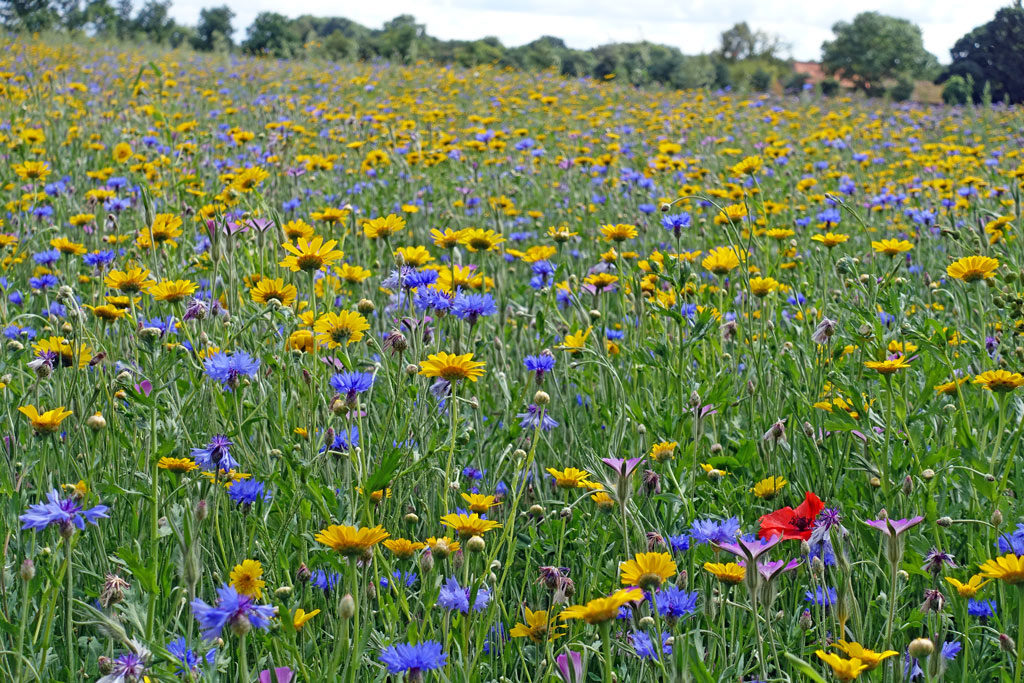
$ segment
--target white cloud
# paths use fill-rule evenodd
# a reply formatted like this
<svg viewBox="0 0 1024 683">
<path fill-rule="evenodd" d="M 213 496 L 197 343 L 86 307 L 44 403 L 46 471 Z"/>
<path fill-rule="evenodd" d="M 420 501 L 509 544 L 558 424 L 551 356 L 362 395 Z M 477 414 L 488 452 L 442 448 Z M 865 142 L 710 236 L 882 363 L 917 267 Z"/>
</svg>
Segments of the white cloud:
<svg viewBox="0 0 1024 683">
<path fill-rule="evenodd" d="M 507 45 L 521 45 L 544 35 L 560 37 L 571 47 L 583 49 L 610 42 L 645 40 L 672 45 L 689 54 L 709 51 L 717 47 L 720 33 L 738 21 L 746 21 L 754 28 L 779 34 L 792 48 L 792 57 L 804 60 L 819 59 L 821 43 L 832 36 L 831 27 L 836 21 L 850 21 L 858 12 L 874 10 L 912 20 L 921 27 L 926 48 L 943 61 L 948 61 L 949 47 L 968 30 L 989 20 L 1006 0 L 978 0 L 968 3 L 951 0 L 895 0 L 883 6 L 867 0 L 849 0 L 839 3 L 805 0 L 694 0 L 684 3 L 666 3 L 662 0 L 425 0 L 386 0 L 382 2 L 332 2 L 328 0 L 307 0 L 296 6 L 285 6 L 269 0 L 178 0 L 172 7 L 172 15 L 181 23 L 194 24 L 202 7 L 226 3 L 235 11 L 239 39 L 258 13 L 269 10 L 289 15 L 343 16 L 375 29 L 399 14 L 410 14 L 426 25 L 429 34 L 444 39 L 473 39 L 494 35 Z"/>
</svg>

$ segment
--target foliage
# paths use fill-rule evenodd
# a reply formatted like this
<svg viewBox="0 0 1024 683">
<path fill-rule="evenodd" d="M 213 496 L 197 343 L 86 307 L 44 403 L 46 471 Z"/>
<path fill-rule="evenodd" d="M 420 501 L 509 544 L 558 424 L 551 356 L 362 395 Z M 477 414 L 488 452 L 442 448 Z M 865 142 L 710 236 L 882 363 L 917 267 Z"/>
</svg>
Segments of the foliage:
<svg viewBox="0 0 1024 683">
<path fill-rule="evenodd" d="M 980 103 L 987 84 L 992 101 L 1024 102 L 1024 51 L 1020 48 L 1024 43 L 1024 6 L 1017 0 L 1012 5 L 999 9 L 991 21 L 974 29 L 958 40 L 950 51 L 952 62 L 943 72 L 936 82 L 942 83 L 955 76 L 965 79 L 969 76 L 973 81 L 973 100 Z"/>
<path fill-rule="evenodd" d="M 850 79 L 858 89 L 870 94 L 884 91 L 884 81 L 904 77 L 916 77 L 927 78 L 937 70 L 938 64 L 936 58 L 925 50 L 919 27 L 907 20 L 888 16 L 875 12 L 864 12 L 857 15 L 852 22 L 838 21 L 833 27 L 835 38 L 822 44 L 822 65 L 827 74 Z"/>
</svg>

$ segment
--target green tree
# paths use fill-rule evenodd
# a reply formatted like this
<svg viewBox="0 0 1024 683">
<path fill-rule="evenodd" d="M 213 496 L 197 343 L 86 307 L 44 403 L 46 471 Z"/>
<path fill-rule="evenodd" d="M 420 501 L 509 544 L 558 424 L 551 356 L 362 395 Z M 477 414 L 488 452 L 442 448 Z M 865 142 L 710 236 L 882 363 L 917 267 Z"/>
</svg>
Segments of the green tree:
<svg viewBox="0 0 1024 683">
<path fill-rule="evenodd" d="M 752 30 L 746 22 L 740 22 L 721 34 L 719 54 L 721 58 L 729 62 L 733 62 L 752 58 L 777 59 L 780 53 L 788 49 L 786 45 L 779 36 L 761 31 Z"/>
<path fill-rule="evenodd" d="M 234 17 L 234 13 L 227 5 L 201 10 L 199 20 L 192 43 L 194 48 L 201 51 L 211 51 L 223 47 L 229 48 L 233 46 L 233 30 L 231 22 Z"/>
<path fill-rule="evenodd" d="M 15 31 L 34 32 L 48 29 L 56 24 L 60 18 L 56 9 L 49 0 L 0 0 L 0 18 L 6 28 Z"/>
<path fill-rule="evenodd" d="M 175 22 L 169 17 L 170 0 L 148 0 L 131 22 L 130 34 L 140 35 L 155 43 L 171 43 L 171 39 L 177 28 Z"/>
<path fill-rule="evenodd" d="M 287 58 L 293 56 L 301 45 L 301 38 L 296 32 L 291 21 L 282 14 L 270 12 L 262 12 L 256 16 L 253 22 L 247 29 L 247 36 L 241 46 L 244 51 L 251 54 L 264 54 L 280 58 Z"/>
<path fill-rule="evenodd" d="M 1000 9 L 991 21 L 974 29 L 956 42 L 951 50 L 952 63 L 937 79 L 937 83 L 944 83 L 956 75 L 965 80 L 969 77 L 973 80 L 972 99 L 977 102 L 982 101 L 987 83 L 993 101 L 1024 102 L 1024 11 L 1020 0 L 1016 0 L 1013 5 Z"/>
<path fill-rule="evenodd" d="M 851 80 L 857 88 L 869 94 L 877 94 L 884 91 L 883 81 L 905 77 L 931 77 L 938 66 L 936 58 L 924 49 L 920 28 L 908 20 L 888 16 L 875 12 L 864 12 L 856 16 L 852 22 L 838 22 L 832 28 L 835 38 L 822 44 L 823 59 L 822 64 L 826 73 Z"/>
</svg>

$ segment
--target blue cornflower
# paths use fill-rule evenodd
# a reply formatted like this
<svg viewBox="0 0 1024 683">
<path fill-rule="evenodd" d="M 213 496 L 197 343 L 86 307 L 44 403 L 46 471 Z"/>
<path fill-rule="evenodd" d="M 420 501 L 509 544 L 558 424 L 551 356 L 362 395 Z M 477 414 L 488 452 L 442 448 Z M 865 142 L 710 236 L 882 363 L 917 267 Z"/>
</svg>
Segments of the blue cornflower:
<svg viewBox="0 0 1024 683">
<path fill-rule="evenodd" d="M 251 505 L 259 501 L 268 501 L 272 498 L 270 492 L 266 490 L 265 486 L 262 482 L 252 479 L 245 479 L 233 482 L 228 490 L 230 498 L 236 503 L 242 505 Z"/>
<path fill-rule="evenodd" d="M 834 604 L 838 598 L 836 589 L 831 587 L 825 587 L 817 586 L 813 592 L 809 590 L 805 592 L 805 601 L 815 605 L 828 607 Z"/>
<path fill-rule="evenodd" d="M 485 654 L 496 654 L 500 653 L 503 644 L 508 641 L 510 637 L 507 630 L 500 621 L 493 625 L 483 645 L 483 650 Z"/>
<path fill-rule="evenodd" d="M 112 248 L 104 251 L 98 251 L 90 252 L 81 256 L 86 265 L 96 268 L 100 268 L 106 265 L 110 265 L 118 256 Z"/>
<path fill-rule="evenodd" d="M 326 572 L 321 569 L 312 570 L 309 581 L 311 585 L 324 591 L 329 592 L 334 589 L 341 579 L 340 573 L 334 572 Z"/>
<path fill-rule="evenodd" d="M 1018 523 L 1016 529 L 1011 533 L 1000 535 L 996 542 L 996 546 L 1001 554 L 1012 553 L 1018 555 L 1024 555 L 1024 524 Z"/>
<path fill-rule="evenodd" d="M 241 378 L 255 376 L 260 366 L 260 361 L 254 358 L 244 351 L 237 351 L 232 353 L 218 352 L 206 360 L 204 365 L 206 374 L 215 380 L 221 382 L 223 388 L 230 391 L 239 386 Z"/>
<path fill-rule="evenodd" d="M 467 615 L 469 609 L 470 589 L 461 587 L 455 577 L 450 577 L 441 587 L 437 602 L 440 606 L 450 610 L 457 610 Z M 490 591 L 484 587 L 480 587 L 477 592 L 473 607 L 474 612 L 479 612 L 486 608 L 490 601 Z"/>
<path fill-rule="evenodd" d="M 676 238 L 680 237 L 682 231 L 690 227 L 692 223 L 691 214 L 684 212 L 679 214 L 666 215 L 662 217 L 661 222 L 662 226 L 667 230 L 672 232 Z"/>
<path fill-rule="evenodd" d="M 534 404 L 530 404 L 527 409 L 527 412 L 517 414 L 516 417 L 520 418 L 520 426 L 525 429 L 536 429 L 538 424 L 543 431 L 549 431 L 559 425 L 557 421 L 550 417 L 546 411 Z"/>
<path fill-rule="evenodd" d="M 545 373 L 552 371 L 555 366 L 556 362 L 554 355 L 549 352 L 536 355 L 526 356 L 523 362 L 528 371 L 536 373 L 536 380 L 537 384 L 541 384 Z"/>
<path fill-rule="evenodd" d="M 24 523 L 22 529 L 33 529 L 37 531 L 41 531 L 52 525 L 72 524 L 80 530 L 84 530 L 87 522 L 96 525 L 99 518 L 108 518 L 109 507 L 104 505 L 98 505 L 86 510 L 72 498 L 61 499 L 57 490 L 53 489 L 47 495 L 47 502 L 30 505 L 27 511 L 18 518 Z"/>
<path fill-rule="evenodd" d="M 61 253 L 58 249 L 54 248 L 46 251 L 39 252 L 33 255 L 33 259 L 37 264 L 47 266 L 52 264 L 59 260 Z"/>
<path fill-rule="evenodd" d="M 654 597 L 659 615 L 663 617 L 676 618 L 684 617 L 696 611 L 698 595 L 697 591 L 689 593 L 671 584 L 664 588 L 657 591 Z"/>
<path fill-rule="evenodd" d="M 372 387 L 374 380 L 374 376 L 372 373 L 352 372 L 347 371 L 333 376 L 330 380 L 330 386 L 336 391 L 345 395 L 345 399 L 350 402 L 354 401 L 358 394 L 367 391 Z"/>
<path fill-rule="evenodd" d="M 634 631 L 630 636 L 637 656 L 646 659 L 658 659 L 659 656 L 655 649 L 654 643 L 648 634 L 642 631 Z M 670 637 L 670 633 L 662 632 L 662 652 L 665 654 L 672 654 L 672 645 L 667 642 Z"/>
<path fill-rule="evenodd" d="M 44 274 L 36 277 L 29 278 L 29 286 L 33 289 L 41 290 L 57 286 L 59 282 L 58 278 L 54 275 L 49 273 Z"/>
<path fill-rule="evenodd" d="M 184 637 L 178 637 L 167 644 L 167 651 L 180 662 L 183 668 L 174 673 L 179 676 L 190 675 L 190 681 L 194 674 L 197 674 L 200 669 L 200 660 L 193 650 L 187 647 L 186 641 Z M 216 648 L 211 648 L 203 658 L 207 665 L 213 665 L 216 657 Z"/>
<path fill-rule="evenodd" d="M 238 468 L 239 464 L 230 454 L 230 448 L 234 443 L 225 435 L 214 435 L 207 446 L 203 448 L 193 448 L 190 454 L 200 468 L 208 471 L 216 469 L 227 471 Z"/>
<path fill-rule="evenodd" d="M 447 663 L 447 654 L 443 653 L 442 645 L 435 641 L 425 641 L 418 644 L 400 644 L 387 647 L 381 652 L 380 661 L 388 667 L 389 673 L 396 674 L 407 673 L 410 679 L 415 677 L 421 672 L 441 668 Z"/>
<path fill-rule="evenodd" d="M 733 542 L 739 534 L 739 521 L 737 517 L 732 517 L 721 521 L 709 518 L 701 520 L 695 520 L 691 525 L 690 534 L 693 541 L 699 544 Z"/>
<path fill-rule="evenodd" d="M 271 618 L 275 617 L 278 609 L 273 606 L 255 604 L 252 597 L 239 593 L 228 583 L 218 589 L 218 600 L 216 606 L 212 606 L 197 598 L 190 603 L 195 617 L 200 625 L 204 639 L 211 641 L 220 637 L 225 626 L 234 625 L 246 617 L 252 627 L 265 630 L 269 627 Z"/>
<path fill-rule="evenodd" d="M 408 289 L 415 289 L 428 286 L 434 284 L 437 280 L 439 276 L 438 271 L 431 269 L 426 269 L 422 270 L 414 271 L 404 278 L 403 286 Z"/>
<path fill-rule="evenodd" d="M 327 451 L 346 452 L 359 445 L 359 434 L 357 425 L 353 425 L 348 430 L 344 429 L 338 430 L 329 444 L 324 445 L 319 452 L 323 453 Z"/>
<path fill-rule="evenodd" d="M 997 607 L 994 600 L 983 600 L 969 599 L 968 604 L 968 615 L 984 620 L 991 618 L 997 613 Z"/>
<path fill-rule="evenodd" d="M 396 585 L 403 584 L 407 587 L 412 587 L 418 579 L 418 575 L 413 572 L 403 572 L 399 570 L 394 570 L 391 578 L 395 581 Z M 387 577 L 381 577 L 380 583 L 383 588 L 387 588 L 391 586 L 391 580 Z"/>
<path fill-rule="evenodd" d="M 485 471 L 476 468 L 471 466 L 466 466 L 462 471 L 462 476 L 472 480 L 478 481 L 482 480 L 485 473 Z"/>
<path fill-rule="evenodd" d="M 680 553 L 687 551 L 691 545 L 691 537 L 687 534 L 682 534 L 678 535 L 671 535 L 666 538 L 669 546 L 673 552 Z"/>
<path fill-rule="evenodd" d="M 452 305 L 451 314 L 468 322 L 472 327 L 480 317 L 494 315 L 498 310 L 492 296 L 488 293 L 479 294 L 475 293 L 464 294 L 460 291 L 456 295 Z"/>
<path fill-rule="evenodd" d="M 417 290 L 414 300 L 414 304 L 418 310 L 422 311 L 433 310 L 441 312 L 450 310 L 454 299 L 448 294 L 440 290 L 433 287 L 425 287 Z"/>
</svg>

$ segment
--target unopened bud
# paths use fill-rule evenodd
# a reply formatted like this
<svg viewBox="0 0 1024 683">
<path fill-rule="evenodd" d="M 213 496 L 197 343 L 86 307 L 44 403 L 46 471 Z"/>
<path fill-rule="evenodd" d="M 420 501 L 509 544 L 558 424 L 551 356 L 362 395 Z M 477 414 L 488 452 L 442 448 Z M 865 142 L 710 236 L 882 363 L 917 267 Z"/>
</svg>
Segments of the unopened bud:
<svg viewBox="0 0 1024 683">
<path fill-rule="evenodd" d="M 878 476 L 874 476 L 869 479 L 869 485 L 874 488 L 879 488 L 881 485 L 881 481 Z"/>
<path fill-rule="evenodd" d="M 35 575 L 35 568 L 34 563 L 30 558 L 26 558 L 22 563 L 20 569 L 20 578 L 26 582 L 31 581 Z"/>
<path fill-rule="evenodd" d="M 474 553 L 481 552 L 485 549 L 486 545 L 484 540 L 481 536 L 473 535 L 466 543 L 467 550 Z"/>
<path fill-rule="evenodd" d="M 312 573 L 310 569 L 304 564 L 306 563 L 301 563 L 300 566 L 296 572 L 296 580 L 300 583 L 305 583 L 309 581 L 312 577 Z"/>
<path fill-rule="evenodd" d="M 946 528 L 950 527 L 952 524 L 952 518 L 948 516 L 943 516 L 936 520 L 936 524 L 941 527 Z"/>
<path fill-rule="evenodd" d="M 291 594 L 292 590 L 292 586 L 281 586 L 275 590 L 275 596 L 279 598 L 286 598 Z"/>
<path fill-rule="evenodd" d="M 998 527 L 1002 525 L 1003 521 L 1003 516 L 1000 510 L 998 508 L 993 511 L 991 516 L 990 521 L 993 526 Z"/>
<path fill-rule="evenodd" d="M 921 475 L 924 480 L 929 481 L 934 478 L 935 474 L 934 469 L 927 468 L 922 471 Z"/>
<path fill-rule="evenodd" d="M 1008 653 L 1014 653 L 1016 650 L 1015 640 L 1010 636 L 1002 632 L 999 636 L 999 647 L 1001 651 Z"/>
<path fill-rule="evenodd" d="M 537 391 L 533 397 L 533 401 L 536 405 L 540 406 L 544 406 L 550 403 L 550 395 L 543 391 Z"/>
<path fill-rule="evenodd" d="M 354 616 L 356 607 L 354 599 L 351 594 L 345 594 L 341 599 L 339 603 L 339 615 L 342 619 L 346 620 L 350 619 Z"/>
<path fill-rule="evenodd" d="M 545 512 L 543 507 L 537 504 L 535 504 L 530 507 L 529 512 L 530 515 L 538 519 L 542 518 Z"/>
<path fill-rule="evenodd" d="M 931 639 L 925 638 L 916 638 L 910 643 L 908 650 L 911 657 L 919 659 L 929 657 L 934 651 L 934 644 Z"/>
<path fill-rule="evenodd" d="M 427 547 L 420 557 L 419 563 L 420 569 L 423 574 L 427 574 L 431 572 L 434 567 L 433 551 Z"/>
<path fill-rule="evenodd" d="M 196 505 L 194 513 L 195 518 L 197 522 L 202 522 L 208 515 L 208 505 L 206 500 L 202 498 Z"/>
<path fill-rule="evenodd" d="M 912 494 L 914 486 L 913 481 L 910 475 L 907 475 L 904 479 L 902 487 L 902 491 L 904 495 L 908 496 Z"/>
<path fill-rule="evenodd" d="M 372 313 L 375 309 L 375 304 L 371 301 L 367 299 L 363 298 L 358 301 L 357 305 L 357 309 L 361 314 L 366 315 Z"/>
<path fill-rule="evenodd" d="M 406 524 L 413 525 L 418 524 L 419 520 L 418 516 L 414 513 L 410 512 L 404 515 L 403 520 Z"/>
<path fill-rule="evenodd" d="M 799 624 L 802 630 L 807 631 L 811 630 L 814 624 L 812 616 L 810 611 L 805 609 L 802 613 L 799 620 Z"/>
<path fill-rule="evenodd" d="M 405 367 L 405 373 L 409 376 L 415 376 L 419 371 L 419 367 L 414 364 L 407 364 Z"/>
</svg>

